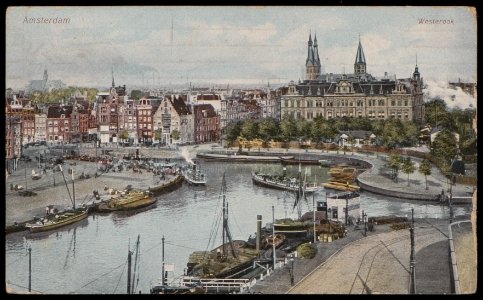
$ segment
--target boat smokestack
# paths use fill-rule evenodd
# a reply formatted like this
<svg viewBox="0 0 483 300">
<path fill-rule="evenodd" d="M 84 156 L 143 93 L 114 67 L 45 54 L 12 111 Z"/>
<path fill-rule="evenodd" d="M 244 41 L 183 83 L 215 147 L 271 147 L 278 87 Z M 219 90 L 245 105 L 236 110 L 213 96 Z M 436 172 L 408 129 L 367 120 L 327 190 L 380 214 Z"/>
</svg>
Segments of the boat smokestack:
<svg viewBox="0 0 483 300">
<path fill-rule="evenodd" d="M 260 248 L 261 239 L 261 235 L 262 219 L 262 215 L 257 215 L 257 224 L 256 241 L 256 250 L 259 251 L 261 247 Z"/>
</svg>

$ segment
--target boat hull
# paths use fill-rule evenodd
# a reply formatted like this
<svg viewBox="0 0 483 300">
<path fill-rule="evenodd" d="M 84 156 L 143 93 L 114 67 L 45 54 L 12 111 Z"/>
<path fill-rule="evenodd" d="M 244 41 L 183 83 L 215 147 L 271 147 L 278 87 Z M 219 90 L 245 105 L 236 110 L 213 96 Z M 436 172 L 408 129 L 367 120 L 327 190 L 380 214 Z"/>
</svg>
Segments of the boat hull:
<svg viewBox="0 0 483 300">
<path fill-rule="evenodd" d="M 50 224 L 26 224 L 25 227 L 28 228 L 31 233 L 43 232 L 53 230 L 85 219 L 88 215 L 88 211 L 86 210 L 74 215 Z"/>
<path fill-rule="evenodd" d="M 149 196 L 151 197 L 136 199 L 126 203 L 117 203 L 115 202 L 120 200 L 114 198 L 113 203 L 108 203 L 110 202 L 103 203 L 98 206 L 97 210 L 102 213 L 104 212 L 121 211 L 132 210 L 147 207 L 153 204 L 157 201 L 155 197 Z"/>
<path fill-rule="evenodd" d="M 338 190 L 351 192 L 355 192 L 360 191 L 360 187 L 356 185 L 349 185 L 337 182 L 328 182 L 330 183 L 325 183 L 323 184 L 324 188 Z"/>
<path fill-rule="evenodd" d="M 183 182 L 184 178 L 182 175 L 177 175 L 177 177 L 172 181 L 162 185 L 152 188 L 149 189 L 149 190 L 153 195 L 154 196 L 158 196 L 164 193 L 165 193 L 169 192 L 175 189 Z"/>
<path fill-rule="evenodd" d="M 277 189 L 291 191 L 296 193 L 299 189 L 298 185 L 289 185 L 281 183 L 279 183 L 269 180 L 265 180 L 261 177 L 255 174 L 252 174 L 252 179 L 255 184 L 266 187 Z M 318 190 L 318 188 L 316 187 L 310 186 L 312 187 L 306 187 L 304 191 L 306 192 L 304 193 L 312 193 Z"/>
<path fill-rule="evenodd" d="M 238 276 L 242 276 L 242 271 L 253 265 L 253 261 L 258 257 L 259 251 L 251 248 L 245 241 L 239 240 L 234 240 L 233 242 L 238 258 L 234 259 L 231 252 L 229 243 L 224 244 L 230 262 L 225 261 L 221 262 L 217 262 L 217 254 L 221 252 L 223 248 L 223 244 L 208 252 L 202 251 L 198 251 L 191 254 L 189 258 L 187 273 L 202 278 L 206 278 L 210 277 L 217 278 L 237 278 Z M 205 269 L 209 270 L 206 274 L 204 271 Z M 208 265 L 203 263 L 209 261 Z"/>
</svg>

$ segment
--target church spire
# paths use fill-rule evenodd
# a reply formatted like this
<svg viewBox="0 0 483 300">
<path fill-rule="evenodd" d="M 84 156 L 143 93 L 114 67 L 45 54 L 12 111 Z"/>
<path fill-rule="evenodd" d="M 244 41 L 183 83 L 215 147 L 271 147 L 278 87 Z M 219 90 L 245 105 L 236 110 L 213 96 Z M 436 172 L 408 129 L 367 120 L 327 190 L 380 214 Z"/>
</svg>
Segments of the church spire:
<svg viewBox="0 0 483 300">
<path fill-rule="evenodd" d="M 313 65 L 314 63 L 313 46 L 312 38 L 311 37 L 311 33 L 309 33 L 308 50 L 308 55 L 306 61 L 306 66 Z"/>
<path fill-rule="evenodd" d="M 113 72 L 113 68 L 111 68 L 112 80 L 112 86 L 114 89 L 115 85 L 115 84 Z"/>
<path fill-rule="evenodd" d="M 359 37 L 359 42 L 354 65 L 354 73 L 357 74 L 362 74 L 366 73 L 366 61 L 364 53 L 360 39 L 360 34 Z"/>
<path fill-rule="evenodd" d="M 314 62 L 316 66 L 320 66 L 320 60 L 318 51 L 318 47 L 316 34 L 314 34 Z"/>
<path fill-rule="evenodd" d="M 416 55 L 416 61 L 415 70 L 413 74 L 413 79 L 415 80 L 419 80 L 420 78 L 420 74 L 418 70 L 417 59 L 417 53 Z"/>
<path fill-rule="evenodd" d="M 314 35 L 314 43 L 312 43 L 311 33 L 309 33 L 308 50 L 308 52 L 306 62 L 306 79 L 309 80 L 316 80 L 320 73 L 320 61 L 318 53 L 318 48 L 316 35 Z"/>
</svg>

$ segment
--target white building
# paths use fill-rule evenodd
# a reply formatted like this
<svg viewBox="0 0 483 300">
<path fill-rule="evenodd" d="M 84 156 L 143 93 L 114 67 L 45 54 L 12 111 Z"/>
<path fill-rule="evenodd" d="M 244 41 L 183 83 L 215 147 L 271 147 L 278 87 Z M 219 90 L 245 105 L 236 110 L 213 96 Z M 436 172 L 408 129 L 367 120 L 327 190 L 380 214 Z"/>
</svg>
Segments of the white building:
<svg viewBox="0 0 483 300">
<path fill-rule="evenodd" d="M 351 220 L 354 224 L 357 219 L 362 219 L 362 215 L 360 207 L 360 197 L 359 193 L 353 192 L 344 192 L 346 193 L 334 194 L 328 194 L 327 197 L 326 208 L 327 206 L 327 218 L 333 221 L 338 221 L 345 224 L 346 218 L 346 208 L 348 211 L 347 216 L 348 220 Z"/>
<path fill-rule="evenodd" d="M 47 119 L 47 115 L 43 113 L 39 114 L 35 114 L 35 126 L 34 141 L 38 142 L 47 140 L 46 131 Z"/>
</svg>

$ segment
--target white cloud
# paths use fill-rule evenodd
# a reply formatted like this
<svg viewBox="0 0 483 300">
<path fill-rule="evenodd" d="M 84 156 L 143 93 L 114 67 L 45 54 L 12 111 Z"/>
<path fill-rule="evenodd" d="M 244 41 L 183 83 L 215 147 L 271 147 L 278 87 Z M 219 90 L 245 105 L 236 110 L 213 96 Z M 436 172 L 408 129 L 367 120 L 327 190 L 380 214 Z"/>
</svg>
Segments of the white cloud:
<svg viewBox="0 0 483 300">
<path fill-rule="evenodd" d="M 116 71 L 116 83 L 141 84 L 143 72 L 147 76 L 156 70 L 164 81 L 214 80 L 248 80 L 261 81 L 270 78 L 284 78 L 286 82 L 301 77 L 306 60 L 308 35 L 317 33 L 320 58 L 327 72 L 340 73 L 344 67 L 347 73 L 352 72 L 357 46 L 357 37 L 360 32 L 370 74 L 380 76 L 386 71 L 399 77 L 408 77 L 413 72 L 416 53 L 421 74 L 426 79 L 476 79 L 476 27 L 466 11 L 458 10 L 454 17 L 457 22 L 454 27 L 419 26 L 416 21 L 419 16 L 431 16 L 440 10 L 433 8 L 406 8 L 399 13 L 397 9 L 317 7 L 218 7 L 214 9 L 198 7 L 131 7 L 61 8 L 37 8 L 8 10 L 6 33 L 6 75 L 7 85 L 22 86 L 32 79 L 41 77 L 44 68 L 70 84 L 89 85 L 109 84 L 111 65 Z M 71 23 L 65 26 L 22 24 L 23 15 L 70 17 Z"/>
</svg>

